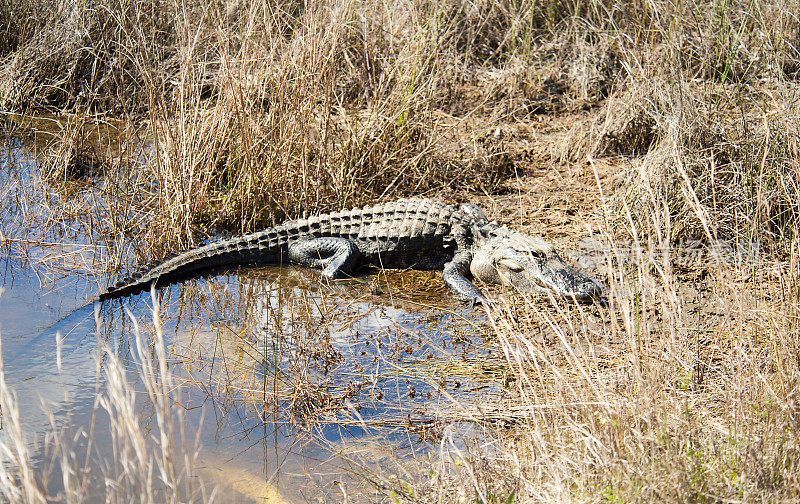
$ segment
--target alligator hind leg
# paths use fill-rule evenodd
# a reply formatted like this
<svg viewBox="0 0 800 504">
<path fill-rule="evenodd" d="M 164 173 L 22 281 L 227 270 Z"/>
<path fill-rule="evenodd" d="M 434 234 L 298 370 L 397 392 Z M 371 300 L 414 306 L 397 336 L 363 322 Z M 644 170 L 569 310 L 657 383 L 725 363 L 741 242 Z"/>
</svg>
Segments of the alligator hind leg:
<svg viewBox="0 0 800 504">
<path fill-rule="evenodd" d="M 360 257 L 360 252 L 354 243 L 344 238 L 324 237 L 320 238 L 301 239 L 290 244 L 288 248 L 288 257 L 291 262 L 310 267 L 323 268 L 322 275 L 327 278 L 334 279 L 341 278 L 350 274 Z"/>
</svg>

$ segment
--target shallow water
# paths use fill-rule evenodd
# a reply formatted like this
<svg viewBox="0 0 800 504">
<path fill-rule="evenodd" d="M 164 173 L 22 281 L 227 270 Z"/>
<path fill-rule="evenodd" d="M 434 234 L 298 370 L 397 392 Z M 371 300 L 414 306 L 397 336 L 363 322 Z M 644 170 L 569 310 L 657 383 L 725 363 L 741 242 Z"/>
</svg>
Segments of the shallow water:
<svg viewBox="0 0 800 504">
<path fill-rule="evenodd" d="M 173 285 L 156 293 L 170 371 L 175 375 L 187 451 L 196 452 L 195 471 L 207 483 L 219 486 L 223 502 L 275 502 L 341 502 L 345 493 L 352 502 L 378 500 L 375 490 L 352 475 L 354 471 L 413 478 L 415 463 L 440 447 L 441 434 L 471 435 L 462 407 L 498 391 L 475 376 L 479 357 L 491 351 L 482 348 L 483 314 L 452 299 L 438 274 L 419 272 L 372 272 L 355 279 L 328 283 L 313 271 L 290 267 L 254 269 Z M 108 416 L 96 415 L 95 393 L 105 380 L 96 359 L 104 356 L 97 339 L 130 364 L 129 373 L 136 373 L 135 324 L 146 341 L 153 342 L 155 333 L 150 292 L 106 303 L 96 312 L 90 301 L 105 281 L 90 266 L 97 256 L 91 232 L 72 222 L 57 227 L 55 237 L 26 222 L 32 210 L 24 205 L 33 198 L 4 198 L 2 211 L 4 292 L 0 301 L 0 320 L 6 381 L 16 395 L 24 429 L 38 467 L 45 467 L 47 450 L 34 443 L 56 426 L 74 432 L 94 421 L 96 457 L 112 456 Z M 35 190 L 28 186 L 36 176 L 35 167 L 17 146 L 1 170 L 5 194 Z M 142 425 L 152 424 L 152 407 L 145 397 L 137 400 Z M 33 213 L 52 209 L 39 199 L 43 207 Z"/>
</svg>

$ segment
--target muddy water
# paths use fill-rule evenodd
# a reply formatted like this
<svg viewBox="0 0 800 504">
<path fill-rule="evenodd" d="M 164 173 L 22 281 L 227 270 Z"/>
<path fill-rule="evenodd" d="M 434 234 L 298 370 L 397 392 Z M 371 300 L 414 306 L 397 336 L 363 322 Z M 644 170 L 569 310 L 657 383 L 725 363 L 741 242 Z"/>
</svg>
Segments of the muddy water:
<svg viewBox="0 0 800 504">
<path fill-rule="evenodd" d="M 372 272 L 351 280 L 327 283 L 315 272 L 297 268 L 264 268 L 190 281 L 161 290 L 156 297 L 170 368 L 177 380 L 176 405 L 181 411 L 186 451 L 196 454 L 194 472 L 209 485 L 216 485 L 224 502 L 341 502 L 346 493 L 351 502 L 377 500 L 374 490 L 353 474 L 364 472 L 390 479 L 399 473 L 412 480 L 417 462 L 439 449 L 442 432 L 450 438 L 471 434 L 462 409 L 497 391 L 475 371 L 487 373 L 478 359 L 491 351 L 482 348 L 483 315 L 451 299 L 438 274 L 411 272 Z M 0 321 L 6 382 L 16 394 L 26 439 L 31 445 L 37 467 L 47 467 L 47 453 L 38 442 L 55 427 L 75 432 L 94 423 L 94 463 L 101 468 L 103 458 L 112 456 L 107 417 L 96 415 L 95 391 L 103 386 L 98 338 L 127 362 L 136 361 L 135 332 L 153 342 L 153 300 L 148 292 L 99 306 L 88 304 L 104 280 L 89 268 L 99 245 L 73 224 L 65 224 L 58 236 L 42 236 L 37 226 L 25 225 L 31 213 L 22 197 L 8 197 L 35 180 L 35 167 L 20 148 L 14 148 L 2 166 L 3 206 L 3 292 L 0 302 Z M 145 428 L 153 422 L 152 405 L 139 398 L 139 420 Z"/>
</svg>

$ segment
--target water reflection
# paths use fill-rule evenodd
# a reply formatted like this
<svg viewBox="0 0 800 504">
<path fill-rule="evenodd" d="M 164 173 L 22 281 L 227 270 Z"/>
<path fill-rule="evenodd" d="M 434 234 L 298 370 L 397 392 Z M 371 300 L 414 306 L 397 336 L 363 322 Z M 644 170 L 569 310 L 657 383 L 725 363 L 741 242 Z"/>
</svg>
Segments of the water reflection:
<svg viewBox="0 0 800 504">
<path fill-rule="evenodd" d="M 414 464 L 415 458 L 435 445 L 441 428 L 464 417 L 458 405 L 488 391 L 475 379 L 472 367 L 480 350 L 482 324 L 479 315 L 439 293 L 439 277 L 425 272 L 383 273 L 349 281 L 325 283 L 316 272 L 295 268 L 267 268 L 242 274 L 195 280 L 159 291 L 163 326 L 171 369 L 181 380 L 186 426 L 193 431 L 200 429 L 202 473 L 214 480 L 228 472 L 237 475 L 234 482 L 222 477 L 233 497 L 248 501 L 256 481 L 266 482 L 262 492 L 277 491 L 290 502 L 339 502 L 343 496 L 334 483 L 357 485 L 350 472 L 356 467 L 385 471 L 389 462 Z M 94 357 L 98 354 L 93 306 L 87 305 L 54 324 L 6 361 L 7 381 L 19 392 L 29 429 L 43 433 L 49 425 L 47 414 L 35 412 L 42 396 L 56 415 L 70 415 L 72 423 L 89 422 L 98 372 Z M 154 333 L 148 293 L 104 305 L 99 312 L 101 337 L 122 357 L 133 355 L 131 314 L 146 334 Z M 54 367 L 56 333 L 61 333 L 61 372 Z"/>
<path fill-rule="evenodd" d="M 439 427 L 463 417 L 457 404 L 489 391 L 479 387 L 463 356 L 479 356 L 481 321 L 476 314 L 442 295 L 400 290 L 394 281 L 408 288 L 409 278 L 419 278 L 419 285 L 428 286 L 437 278 L 425 273 L 385 274 L 355 281 L 323 283 L 318 274 L 304 270 L 272 268 L 237 276 L 195 281 L 163 292 L 162 317 L 176 371 L 190 386 L 184 392 L 187 407 L 205 411 L 203 444 L 210 449 L 206 457 L 227 458 L 238 468 L 268 477 L 289 500 L 303 502 L 298 485 L 317 496 L 329 493 L 331 482 L 351 479 L 341 465 L 358 463 L 379 470 L 389 455 L 398 462 L 405 453 L 410 461 L 433 445 Z M 125 329 L 109 324 L 110 334 L 125 334 Z M 144 321 L 146 307 L 131 308 Z M 332 501 L 339 502 L 342 496 L 337 489 Z M 109 320 L 122 320 L 116 311 Z"/>
<path fill-rule="evenodd" d="M 436 447 L 442 433 L 469 428 L 464 410 L 495 391 L 489 366 L 481 359 L 491 351 L 482 349 L 483 313 L 466 307 L 446 293 L 439 272 L 379 272 L 344 281 L 325 282 L 317 272 L 298 268 L 263 268 L 193 280 L 158 291 L 160 314 L 170 368 L 176 377 L 188 452 L 194 449 L 195 435 L 203 447 L 194 463 L 201 478 L 220 486 L 223 502 L 342 502 L 346 493 L 350 502 L 379 500 L 369 482 L 399 474 L 412 479 L 417 463 Z M 55 428 L 93 430 L 96 465 L 113 453 L 108 431 L 114 420 L 97 412 L 96 393 L 102 386 L 106 347 L 128 364 L 129 380 L 141 391 L 133 345 L 134 320 L 152 343 L 155 332 L 149 292 L 96 306 L 91 301 L 105 280 L 94 273 L 103 248 L 84 219 L 71 220 L 56 212 L 64 197 L 39 181 L 36 166 L 18 145 L 7 151 L 0 172 L 3 289 L 0 314 L 6 381 L 16 395 L 28 442 L 39 440 L 34 458 L 41 469 L 51 455 L 40 441 Z M 146 430 L 154 424 L 153 407 L 145 394 L 137 396 L 137 419 Z M 80 203 L 90 215 L 102 206 L 87 187 Z M 78 435 L 77 452 L 87 447 Z M 57 487 L 58 473 L 48 475 Z"/>
</svg>

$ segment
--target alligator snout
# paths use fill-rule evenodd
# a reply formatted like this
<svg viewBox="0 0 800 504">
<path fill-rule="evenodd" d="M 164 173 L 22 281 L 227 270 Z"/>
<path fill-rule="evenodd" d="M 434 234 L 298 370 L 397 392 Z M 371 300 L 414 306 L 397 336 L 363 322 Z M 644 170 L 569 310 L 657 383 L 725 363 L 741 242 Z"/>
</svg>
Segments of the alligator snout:
<svg viewBox="0 0 800 504">
<path fill-rule="evenodd" d="M 563 297 L 572 298 L 578 301 L 584 302 L 603 299 L 604 295 L 602 286 L 593 279 L 583 274 L 564 264 L 557 269 L 551 271 L 549 276 L 552 280 L 548 286 L 546 280 L 548 275 L 543 275 L 545 282 L 544 287 Z"/>
</svg>

